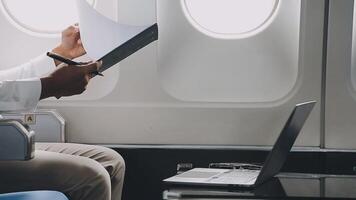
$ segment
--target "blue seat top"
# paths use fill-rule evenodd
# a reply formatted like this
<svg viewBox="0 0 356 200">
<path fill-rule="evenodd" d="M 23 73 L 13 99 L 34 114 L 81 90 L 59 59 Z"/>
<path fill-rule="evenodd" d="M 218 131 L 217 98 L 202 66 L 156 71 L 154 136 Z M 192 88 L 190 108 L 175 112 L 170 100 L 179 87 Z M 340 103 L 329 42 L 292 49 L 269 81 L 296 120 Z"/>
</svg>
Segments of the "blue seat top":
<svg viewBox="0 0 356 200">
<path fill-rule="evenodd" d="M 68 200 L 68 198 L 63 194 L 59 192 L 51 191 L 34 191 L 30 192 L 20 192 L 16 193 L 0 194 L 0 200 Z"/>
</svg>

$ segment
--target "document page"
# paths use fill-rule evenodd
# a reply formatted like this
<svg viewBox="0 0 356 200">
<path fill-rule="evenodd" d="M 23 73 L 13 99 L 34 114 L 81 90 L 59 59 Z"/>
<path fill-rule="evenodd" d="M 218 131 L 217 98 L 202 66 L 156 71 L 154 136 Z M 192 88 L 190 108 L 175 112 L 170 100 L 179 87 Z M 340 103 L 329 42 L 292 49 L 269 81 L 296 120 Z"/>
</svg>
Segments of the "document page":
<svg viewBox="0 0 356 200">
<path fill-rule="evenodd" d="M 118 23 L 102 15 L 89 5 L 86 0 L 76 0 L 79 19 L 79 25 L 81 33 L 81 39 L 84 47 L 89 57 L 94 60 L 98 60 L 104 56 L 136 35 L 148 28 L 150 26 L 134 26 L 123 24 Z"/>
</svg>

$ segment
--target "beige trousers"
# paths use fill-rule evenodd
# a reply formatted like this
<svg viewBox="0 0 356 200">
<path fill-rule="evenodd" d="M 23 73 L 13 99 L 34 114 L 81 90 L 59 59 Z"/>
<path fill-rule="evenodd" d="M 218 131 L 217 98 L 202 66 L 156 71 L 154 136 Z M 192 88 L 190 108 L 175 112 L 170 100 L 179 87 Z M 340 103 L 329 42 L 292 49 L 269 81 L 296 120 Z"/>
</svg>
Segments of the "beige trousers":
<svg viewBox="0 0 356 200">
<path fill-rule="evenodd" d="M 29 161 L 0 161 L 0 187 L 1 191 L 17 191 L 40 190 L 54 190 L 62 192 L 71 200 L 120 200 L 123 186 L 125 170 L 125 164 L 123 158 L 115 151 L 104 147 L 89 145 L 62 143 L 36 143 L 36 147 L 35 158 Z"/>
</svg>

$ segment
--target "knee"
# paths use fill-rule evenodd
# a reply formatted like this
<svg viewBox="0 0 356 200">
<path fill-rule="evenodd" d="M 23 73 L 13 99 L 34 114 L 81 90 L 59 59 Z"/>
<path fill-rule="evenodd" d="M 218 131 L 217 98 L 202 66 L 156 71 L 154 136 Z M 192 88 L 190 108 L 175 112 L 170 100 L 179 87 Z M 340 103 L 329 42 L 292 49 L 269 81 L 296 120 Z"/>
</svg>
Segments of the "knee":
<svg viewBox="0 0 356 200">
<path fill-rule="evenodd" d="M 118 153 L 110 148 L 102 147 L 103 148 L 104 156 L 103 160 L 105 160 L 106 161 L 102 163 L 103 165 L 109 173 L 111 177 L 114 176 L 116 176 L 118 174 L 124 175 L 126 166 L 123 157 Z"/>
<path fill-rule="evenodd" d="M 80 170 L 85 177 L 91 177 L 101 183 L 110 183 L 110 178 L 108 173 L 105 169 L 105 168 L 95 161 L 94 160 L 86 159 L 86 163 L 82 162 L 81 167 L 78 168 L 78 170 Z"/>
<path fill-rule="evenodd" d="M 95 161 L 88 158 L 77 157 L 76 159 L 71 161 L 67 162 L 66 166 L 62 165 L 66 169 L 64 173 L 67 173 L 66 176 L 71 178 L 74 183 L 81 184 L 86 184 L 90 183 L 91 184 L 100 185 L 104 187 L 109 187 L 110 183 L 110 177 L 108 173 L 105 169 L 105 168 Z"/>
<path fill-rule="evenodd" d="M 105 168 L 95 161 L 88 159 L 81 159 L 81 164 L 72 167 L 76 168 L 74 173 L 72 175 L 72 181 L 74 181 L 74 187 L 72 187 L 70 191 L 68 191 L 69 196 L 76 197 L 72 199 L 76 199 L 80 196 L 78 199 L 93 199 L 91 198 L 107 200 L 111 199 L 111 180 L 109 174 L 105 169 Z"/>
<path fill-rule="evenodd" d="M 43 188 L 62 191 L 72 199 L 86 199 L 86 197 L 94 196 L 98 194 L 102 194 L 102 197 L 96 199 L 110 199 L 111 186 L 111 182 L 109 174 L 102 165 L 92 159 L 78 156 L 74 156 L 62 154 L 46 152 L 39 152 L 41 155 L 34 159 L 37 161 L 34 165 L 39 172 L 41 181 L 46 184 Z"/>
</svg>

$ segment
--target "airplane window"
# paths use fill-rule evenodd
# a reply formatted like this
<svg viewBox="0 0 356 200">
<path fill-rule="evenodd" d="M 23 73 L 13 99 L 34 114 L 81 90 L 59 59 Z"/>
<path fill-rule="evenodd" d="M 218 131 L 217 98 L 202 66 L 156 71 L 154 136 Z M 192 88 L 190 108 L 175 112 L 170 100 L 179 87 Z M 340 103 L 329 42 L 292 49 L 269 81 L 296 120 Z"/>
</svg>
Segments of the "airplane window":
<svg viewBox="0 0 356 200">
<path fill-rule="evenodd" d="M 19 0 L 1 0 L 2 9 L 13 25 L 25 32 L 32 34 L 52 35 L 57 36 L 62 30 L 68 26 L 77 22 L 78 17 L 76 12 L 75 1 L 73 0 L 33 0 L 29 1 Z M 94 6 L 95 0 L 87 0 L 90 4 Z"/>
<path fill-rule="evenodd" d="M 193 25 L 201 31 L 206 34 L 221 38 L 233 38 L 246 37 L 257 33 L 267 26 L 276 12 L 279 0 L 183 0 L 182 3 L 186 14 Z"/>
<path fill-rule="evenodd" d="M 289 97 L 297 88 L 297 83 L 302 80 L 303 74 L 300 68 L 300 44 L 301 0 L 288 1 L 276 0 L 182 0 L 178 1 L 170 0 L 159 0 L 157 4 L 157 18 L 160 30 L 160 38 L 158 42 L 158 73 L 162 87 L 167 94 L 181 101 L 192 102 L 262 103 L 271 102 L 277 102 Z"/>
<path fill-rule="evenodd" d="M 1 31 L 4 31 L 4 37 L 0 38 L 0 43 L 3 47 L 1 56 L 2 62 L 0 66 L 0 70 L 8 69 L 15 66 L 22 64 L 54 47 L 59 41 L 60 32 L 68 26 L 77 22 L 76 0 L 0 0 L 0 15 Z M 119 80 L 119 68 L 115 67 L 105 73 L 105 78 L 96 78 L 91 81 L 87 91 L 82 95 L 60 99 L 65 101 L 74 100 L 95 100 L 103 98 L 112 92 L 115 88 Z M 87 0 L 98 12 L 113 20 L 117 20 L 118 0 Z M 11 44 L 11 49 L 6 47 Z M 16 58 L 10 55 L 17 55 Z M 10 23 L 1 23 L 7 21 Z M 48 102 L 52 102 L 49 98 Z"/>
</svg>

